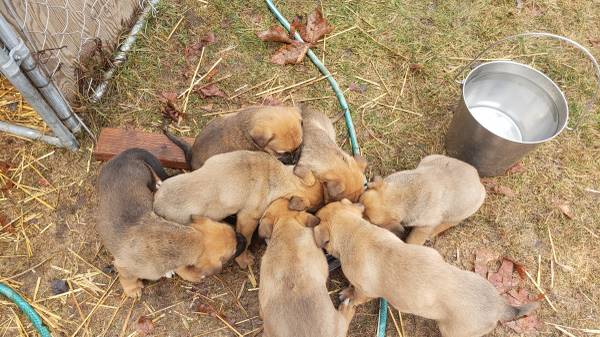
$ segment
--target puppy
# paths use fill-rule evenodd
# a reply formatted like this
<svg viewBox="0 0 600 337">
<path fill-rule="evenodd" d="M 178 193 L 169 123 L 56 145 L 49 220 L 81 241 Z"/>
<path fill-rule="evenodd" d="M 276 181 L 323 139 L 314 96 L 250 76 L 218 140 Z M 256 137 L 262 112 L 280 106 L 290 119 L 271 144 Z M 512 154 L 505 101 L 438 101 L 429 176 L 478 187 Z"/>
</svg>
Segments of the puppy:
<svg viewBox="0 0 600 337">
<path fill-rule="evenodd" d="M 207 159 L 217 154 L 239 150 L 263 151 L 277 157 L 283 156 L 297 149 L 302 144 L 302 120 L 299 108 L 293 107 L 260 106 L 262 107 L 249 107 L 233 115 L 215 119 L 209 123 L 196 138 L 192 147 L 175 137 L 164 129 L 165 135 L 174 143 L 182 149 L 189 167 L 194 170 L 200 168 Z"/>
<path fill-rule="evenodd" d="M 304 105 L 302 109 L 303 129 L 304 140 L 300 157 L 296 166 L 299 170 L 294 172 L 300 176 L 309 170 L 313 172 L 316 177 L 324 186 L 325 203 L 346 198 L 356 202 L 364 190 L 365 178 L 364 172 L 368 163 L 360 156 L 351 156 L 338 147 L 334 128 L 331 122 L 327 116 Z"/>
<path fill-rule="evenodd" d="M 508 305 L 489 282 L 475 273 L 464 271 L 446 263 L 438 252 L 431 248 L 421 246 L 406 244 L 389 231 L 371 224 L 362 218 L 363 206 L 345 200 L 324 206 L 317 214 L 321 223 L 314 229 L 317 245 L 326 249 L 328 253 L 340 259 L 343 272 L 353 286 L 343 291 L 342 298 L 351 298 L 356 305 L 378 297 L 384 298 L 400 311 L 417 315 L 437 321 L 443 337 L 476 337 L 484 335 L 493 330 L 499 320 L 506 321 L 515 319 L 527 314 L 537 307 L 537 303 L 532 303 L 518 307 Z"/>
<path fill-rule="evenodd" d="M 318 218 L 308 213 L 289 210 L 289 201 L 285 199 L 276 199 L 267 209 L 260 221 L 259 235 L 269 240 L 267 249 L 261 260 L 259 299 L 260 313 L 264 323 L 264 337 L 341 337 L 346 336 L 349 324 L 354 314 L 354 306 L 347 300 L 336 310 L 330 299 L 326 285 L 328 270 L 326 259 L 322 251 L 315 244 L 312 227 L 318 224 Z"/>
<path fill-rule="evenodd" d="M 242 251 L 246 244 L 244 237 L 238 237 L 231 226 L 202 217 L 194 217 L 191 226 L 185 226 L 162 219 L 153 213 L 153 192 L 157 182 L 155 178 L 162 179 L 168 178 L 158 160 L 150 153 L 141 149 L 128 149 L 105 164 L 100 171 L 97 187 L 99 202 L 97 223 L 96 228 L 100 235 L 104 245 L 114 257 L 114 265 L 119 273 L 120 281 L 125 293 L 132 297 L 140 297 L 143 284 L 140 279 L 156 280 L 173 270 L 187 281 L 197 282 L 206 276 L 220 271 L 223 263 Z"/>
<path fill-rule="evenodd" d="M 483 203 L 486 195 L 485 188 L 481 183 L 476 169 L 468 164 L 456 159 L 440 155 L 431 155 L 423 158 L 415 170 L 404 171 L 395 173 L 383 179 L 376 177 L 373 182 L 368 184 L 368 189 L 361 197 L 359 202 L 365 206 L 365 218 L 372 223 L 395 232 L 403 232 L 403 226 L 414 227 L 407 239 L 407 243 L 423 245 L 427 240 L 467 218 L 477 211 Z"/>
<path fill-rule="evenodd" d="M 234 151 L 213 156 L 207 160 L 201 168 L 192 172 L 178 175 L 163 182 L 155 197 L 154 206 L 155 212 L 169 220 L 184 224 L 189 222 L 191 214 L 199 214 L 218 221 L 232 214 L 237 214 L 236 226 L 238 232 L 244 236 L 249 244 L 259 220 L 270 203 L 279 198 L 290 199 L 290 207 L 297 210 L 320 207 L 323 199 L 323 189 L 310 172 L 306 172 L 302 180 L 293 173 L 293 166 L 285 166 L 272 156 L 264 152 L 242 151 Z M 235 260 L 243 269 L 252 262 L 252 256 L 246 251 Z"/>
</svg>

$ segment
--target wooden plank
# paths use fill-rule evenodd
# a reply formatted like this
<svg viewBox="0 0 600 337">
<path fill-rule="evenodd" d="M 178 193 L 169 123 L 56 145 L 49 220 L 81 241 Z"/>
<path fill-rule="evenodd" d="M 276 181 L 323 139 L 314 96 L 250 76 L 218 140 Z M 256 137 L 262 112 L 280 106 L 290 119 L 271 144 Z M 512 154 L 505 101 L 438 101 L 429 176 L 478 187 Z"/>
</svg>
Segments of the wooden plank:
<svg viewBox="0 0 600 337">
<path fill-rule="evenodd" d="M 123 151 L 130 148 L 141 148 L 147 150 L 157 157 L 165 167 L 180 169 L 184 169 L 188 167 L 182 150 L 174 144 L 165 136 L 161 133 L 151 133 L 138 130 L 129 130 L 114 128 L 103 128 L 100 133 L 94 152 L 94 156 L 96 160 L 104 161 L 109 160 Z M 190 145 L 194 143 L 194 138 L 184 137 L 180 137 Z"/>
</svg>

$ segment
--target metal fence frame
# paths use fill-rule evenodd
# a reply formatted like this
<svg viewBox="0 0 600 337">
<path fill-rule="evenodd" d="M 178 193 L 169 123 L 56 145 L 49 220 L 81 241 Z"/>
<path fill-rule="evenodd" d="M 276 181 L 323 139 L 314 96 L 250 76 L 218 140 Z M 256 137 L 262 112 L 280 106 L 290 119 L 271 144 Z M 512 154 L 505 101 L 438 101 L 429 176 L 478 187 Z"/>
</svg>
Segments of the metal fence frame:
<svg viewBox="0 0 600 337">
<path fill-rule="evenodd" d="M 73 111 L 70 105 L 47 72 L 32 55 L 31 51 L 4 15 L 0 12 L 0 71 L 22 95 L 25 100 L 31 105 L 52 131 L 53 135 L 47 135 L 35 129 L 0 121 L 0 131 L 31 139 L 44 141 L 49 144 L 74 150 L 80 148 L 75 136 L 83 128 L 91 134 L 86 126 Z M 111 68 L 107 69 L 102 81 L 98 86 L 90 100 L 97 103 L 106 91 L 108 82 L 114 74 L 116 67 L 126 60 L 126 54 L 131 48 L 136 39 L 137 34 L 143 27 L 148 17 L 153 11 L 160 0 L 141 0 L 146 4 L 125 40 L 115 51 Z"/>
</svg>

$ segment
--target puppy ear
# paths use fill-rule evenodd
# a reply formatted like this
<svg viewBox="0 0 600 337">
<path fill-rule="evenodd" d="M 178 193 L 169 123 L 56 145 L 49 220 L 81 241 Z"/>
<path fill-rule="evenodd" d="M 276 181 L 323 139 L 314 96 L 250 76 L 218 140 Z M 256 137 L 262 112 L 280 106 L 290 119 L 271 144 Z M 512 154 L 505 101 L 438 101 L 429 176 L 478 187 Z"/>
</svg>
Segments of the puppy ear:
<svg viewBox="0 0 600 337">
<path fill-rule="evenodd" d="M 272 131 L 264 126 L 260 125 L 255 125 L 250 132 L 250 135 L 252 139 L 256 144 L 257 146 L 261 148 L 265 148 L 269 142 L 273 139 L 274 136 Z"/>
<path fill-rule="evenodd" d="M 344 183 L 340 180 L 329 180 L 325 182 L 325 189 L 327 197 L 327 201 L 328 200 L 338 199 L 336 198 L 345 191 L 345 187 Z"/>
<path fill-rule="evenodd" d="M 312 186 L 316 183 L 316 179 L 312 171 L 308 168 L 303 166 L 297 165 L 296 165 L 293 170 L 294 174 L 300 178 L 304 184 L 308 186 Z"/>
<path fill-rule="evenodd" d="M 305 226 L 311 228 L 316 226 L 320 223 L 320 219 L 314 215 L 313 214 L 307 213 L 307 217 L 306 221 Z"/>
<path fill-rule="evenodd" d="M 380 176 L 375 176 L 373 180 L 373 181 L 368 183 L 367 186 L 370 189 L 377 189 L 381 187 L 384 183 L 383 178 Z"/>
<path fill-rule="evenodd" d="M 261 238 L 268 239 L 271 237 L 273 228 L 273 218 L 266 214 L 260 219 L 259 224 L 258 233 Z"/>
<path fill-rule="evenodd" d="M 298 211 L 302 211 L 306 210 L 309 206 L 309 203 L 304 199 L 298 196 L 294 196 L 289 199 L 288 209 L 291 210 Z"/>
<path fill-rule="evenodd" d="M 364 172 L 366 169 L 368 164 L 365 158 L 360 155 L 356 155 L 355 154 L 354 159 L 358 166 L 360 170 L 364 173 Z"/>
<path fill-rule="evenodd" d="M 323 248 L 329 243 L 330 237 L 329 230 L 325 227 L 323 225 L 319 225 L 314 228 L 314 233 L 315 241 L 318 247 Z"/>
</svg>

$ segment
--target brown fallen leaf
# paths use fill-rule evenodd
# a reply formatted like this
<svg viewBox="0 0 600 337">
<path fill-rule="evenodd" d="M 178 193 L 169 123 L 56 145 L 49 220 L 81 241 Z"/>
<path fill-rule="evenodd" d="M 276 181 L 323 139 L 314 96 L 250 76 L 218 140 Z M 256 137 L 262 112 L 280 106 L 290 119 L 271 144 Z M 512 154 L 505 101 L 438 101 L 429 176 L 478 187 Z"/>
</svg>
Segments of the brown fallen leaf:
<svg viewBox="0 0 600 337">
<path fill-rule="evenodd" d="M 522 162 L 518 162 L 509 168 L 506 172 L 509 174 L 515 174 L 520 173 L 525 171 L 525 168 Z"/>
<path fill-rule="evenodd" d="M 424 65 L 415 63 L 412 63 L 409 65 L 409 69 L 413 72 L 414 72 L 418 73 L 422 71 L 424 67 Z"/>
<path fill-rule="evenodd" d="M 270 41 L 286 43 L 292 43 L 293 40 L 288 34 L 281 26 L 277 25 L 272 25 L 268 30 L 257 33 L 257 36 L 263 41 Z"/>
<path fill-rule="evenodd" d="M 498 259 L 498 254 L 486 248 L 482 248 L 478 250 L 475 253 L 474 272 L 480 275 L 485 278 L 487 278 L 488 268 L 487 264 L 491 261 Z"/>
<path fill-rule="evenodd" d="M 312 13 L 310 13 L 307 19 L 307 24 L 304 30 L 300 29 L 299 33 L 304 41 L 310 43 L 315 43 L 323 37 L 328 34 L 334 30 L 334 26 L 330 25 L 324 18 L 320 9 L 316 8 Z"/>
<path fill-rule="evenodd" d="M 301 16 L 295 16 L 294 20 L 290 26 L 290 36 L 293 37 L 297 31 L 301 36 L 302 37 L 303 33 L 305 36 L 305 26 L 302 21 L 303 21 Z"/>
<path fill-rule="evenodd" d="M 484 185 L 489 193 L 500 195 L 503 195 L 507 197 L 512 198 L 516 196 L 516 194 L 513 190 L 508 187 L 500 185 L 494 180 L 493 180 L 489 178 L 483 178 L 485 179 L 481 179 L 482 184 Z"/>
<path fill-rule="evenodd" d="M 495 272 L 488 272 L 487 280 L 494 285 L 498 291 L 502 294 L 506 293 L 511 290 L 515 287 L 518 286 L 519 280 L 514 280 L 513 277 L 514 264 L 509 259 L 503 259 L 500 268 Z"/>
<path fill-rule="evenodd" d="M 11 180 L 9 180 L 5 182 L 5 183 L 1 188 L 0 186 L 0 191 L 10 192 L 14 187 L 15 185 L 13 181 Z"/>
<path fill-rule="evenodd" d="M 0 212 L 0 232 L 4 231 L 12 234 L 16 233 L 16 230 L 12 224 L 9 224 L 8 218 L 4 213 Z"/>
<path fill-rule="evenodd" d="M 348 90 L 359 93 L 365 93 L 367 90 L 367 85 L 364 83 L 357 84 L 356 82 L 352 82 L 348 87 Z"/>
<path fill-rule="evenodd" d="M 226 97 L 226 94 L 219 88 L 214 84 L 210 84 L 199 88 L 194 91 L 197 92 L 204 98 L 213 97 Z"/>
<path fill-rule="evenodd" d="M 592 46 L 593 48 L 597 48 L 600 49 L 600 38 L 589 38 L 588 40 Z"/>
<path fill-rule="evenodd" d="M 202 49 L 203 48 L 212 44 L 216 43 L 216 35 L 212 32 L 210 32 L 207 34 L 198 41 L 192 44 L 187 46 L 184 50 L 184 57 L 187 63 L 191 63 L 191 59 L 199 55 Z"/>
<path fill-rule="evenodd" d="M 161 112 L 164 117 L 172 120 L 178 122 L 183 118 L 183 114 L 177 105 L 177 92 L 162 92 L 159 96 L 159 100 L 164 104 Z"/>
<path fill-rule="evenodd" d="M 554 199 L 553 202 L 554 206 L 560 210 L 568 219 L 574 219 L 574 215 L 570 207 L 570 203 L 567 201 L 559 199 Z"/>
<path fill-rule="evenodd" d="M 271 58 L 271 62 L 279 65 L 296 64 L 301 63 L 305 56 L 310 46 L 309 44 L 304 43 L 297 41 L 293 41 L 293 43 L 285 45 L 278 49 L 275 54 Z"/>
<path fill-rule="evenodd" d="M 154 325 L 151 319 L 150 319 L 145 316 L 142 316 L 137 320 L 136 325 L 136 330 L 140 336 L 144 337 L 150 334 L 154 331 Z"/>
<path fill-rule="evenodd" d="M 45 187 L 50 186 L 50 184 L 48 180 L 44 178 L 41 178 L 41 177 L 37 179 L 37 182 L 39 186 L 43 186 Z"/>
</svg>

